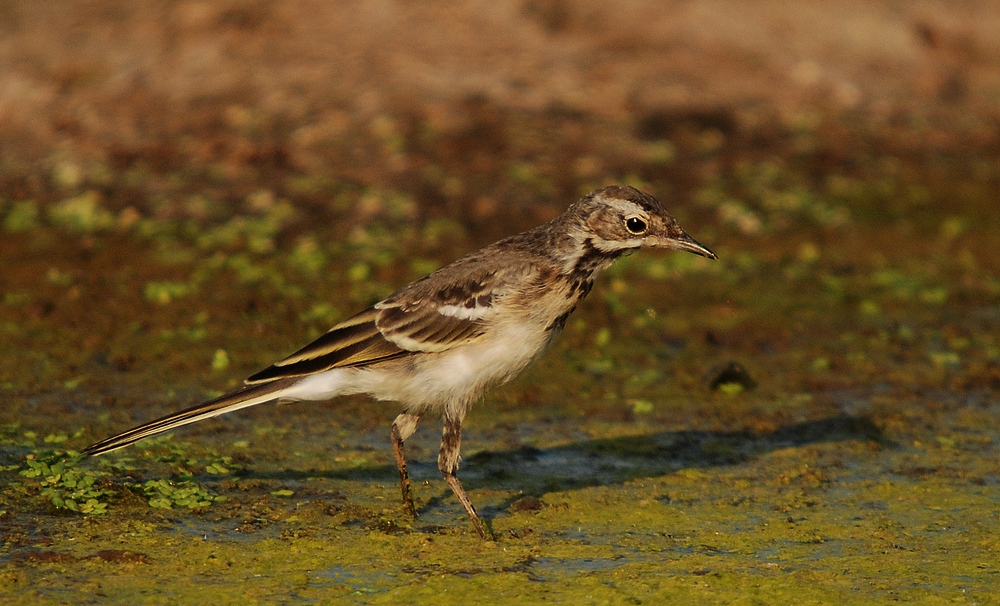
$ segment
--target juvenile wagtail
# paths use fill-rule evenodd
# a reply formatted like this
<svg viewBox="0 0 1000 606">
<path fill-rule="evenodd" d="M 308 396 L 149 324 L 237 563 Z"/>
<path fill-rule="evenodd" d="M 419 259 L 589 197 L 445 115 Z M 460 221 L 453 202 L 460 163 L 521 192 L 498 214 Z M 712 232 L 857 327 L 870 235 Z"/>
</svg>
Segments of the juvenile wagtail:
<svg viewBox="0 0 1000 606">
<path fill-rule="evenodd" d="M 641 248 L 676 249 L 715 259 L 717 255 L 687 235 L 656 199 L 631 187 L 610 186 L 596 191 L 571 205 L 564 214 L 538 227 L 487 246 L 436 271 L 344 321 L 297 352 L 248 378 L 243 388 L 88 446 L 82 453 L 93 456 L 121 448 L 152 435 L 243 408 L 264 403 L 325 400 L 345 394 L 366 394 L 376 399 L 401 402 L 403 410 L 391 425 L 391 440 L 399 472 L 405 512 L 415 515 L 403 444 L 414 432 L 421 416 L 430 413 L 443 417 L 444 426 L 437 465 L 482 538 L 491 537 L 458 479 L 461 425 L 468 410 L 487 388 L 509 381 L 550 344 L 580 301 L 590 292 L 595 276 L 622 255 Z"/>
</svg>

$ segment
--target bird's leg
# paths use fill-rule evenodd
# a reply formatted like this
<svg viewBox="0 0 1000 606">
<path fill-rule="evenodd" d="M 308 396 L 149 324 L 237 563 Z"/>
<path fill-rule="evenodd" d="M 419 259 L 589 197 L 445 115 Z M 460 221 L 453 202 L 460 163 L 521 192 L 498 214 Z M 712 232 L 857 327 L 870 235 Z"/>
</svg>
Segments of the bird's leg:
<svg viewBox="0 0 1000 606">
<path fill-rule="evenodd" d="M 478 533 L 483 539 L 492 540 L 493 536 L 477 513 L 456 474 L 460 457 L 461 425 L 464 414 L 456 417 L 447 413 L 444 417 L 444 426 L 438 461 L 439 467 L 446 481 L 466 510 L 472 521 Z"/>
<path fill-rule="evenodd" d="M 404 448 L 404 442 L 415 432 L 419 417 L 411 414 L 401 413 L 392 423 L 390 435 L 399 473 L 404 511 L 411 517 L 417 517 L 410 489 L 410 480 L 408 474 Z"/>
</svg>

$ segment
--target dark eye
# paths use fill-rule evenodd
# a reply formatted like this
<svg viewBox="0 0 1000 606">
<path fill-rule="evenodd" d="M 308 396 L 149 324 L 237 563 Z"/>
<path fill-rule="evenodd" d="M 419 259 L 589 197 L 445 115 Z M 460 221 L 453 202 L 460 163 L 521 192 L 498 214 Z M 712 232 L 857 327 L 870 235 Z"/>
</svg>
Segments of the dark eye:
<svg viewBox="0 0 1000 606">
<path fill-rule="evenodd" d="M 640 234 L 647 230 L 647 225 L 645 221 L 638 217 L 630 217 L 625 220 L 625 226 L 628 231 L 633 234 Z"/>
</svg>

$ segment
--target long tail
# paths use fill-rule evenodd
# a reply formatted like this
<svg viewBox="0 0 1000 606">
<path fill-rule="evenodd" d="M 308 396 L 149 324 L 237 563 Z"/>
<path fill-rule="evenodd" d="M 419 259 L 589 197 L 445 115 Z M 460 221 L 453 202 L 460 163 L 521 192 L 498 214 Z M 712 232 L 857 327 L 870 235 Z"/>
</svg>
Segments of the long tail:
<svg viewBox="0 0 1000 606">
<path fill-rule="evenodd" d="M 185 425 L 244 408 L 281 399 L 298 380 L 290 379 L 249 386 L 181 411 L 144 424 L 86 447 L 80 452 L 91 457 L 122 448 L 145 438 Z"/>
</svg>

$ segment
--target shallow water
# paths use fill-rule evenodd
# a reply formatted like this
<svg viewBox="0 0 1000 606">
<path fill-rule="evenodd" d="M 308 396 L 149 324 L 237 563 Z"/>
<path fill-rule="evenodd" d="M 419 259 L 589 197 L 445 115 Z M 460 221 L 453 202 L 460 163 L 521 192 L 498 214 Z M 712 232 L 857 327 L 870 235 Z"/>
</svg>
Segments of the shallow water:
<svg viewBox="0 0 1000 606">
<path fill-rule="evenodd" d="M 702 224 L 687 227 L 722 256 L 718 263 L 675 255 L 638 255 L 625 259 L 600 282 L 551 352 L 514 382 L 491 393 L 465 421 L 461 478 L 499 540 L 481 543 L 436 470 L 438 423 L 428 418 L 408 445 L 419 518 L 402 515 L 387 430 L 397 408 L 360 399 L 253 409 L 202 423 L 77 466 L 96 477 L 105 513 L 88 515 L 55 508 L 40 477 L 24 476 L 28 460 L 71 449 L 235 386 L 241 378 L 306 342 L 339 317 L 419 274 L 418 268 L 388 253 L 384 273 L 344 278 L 364 250 L 324 252 L 321 272 L 297 272 L 303 260 L 279 245 L 249 252 L 206 244 L 173 225 L 82 233 L 47 223 L 4 233 L 0 254 L 8 263 L 3 279 L 0 435 L 1 596 L 5 603 L 106 602 L 310 602 L 399 603 L 403 601 L 468 602 L 469 596 L 592 603 L 683 601 L 689 603 L 950 601 L 993 604 L 1000 579 L 1000 379 L 998 225 L 978 220 L 973 203 L 961 209 L 920 209 L 920 223 L 856 215 L 846 227 L 783 229 L 751 237 Z M 141 485 L 162 478 L 198 491 L 203 507 L 153 508 Z M 753 382 L 710 388 L 714 374 L 731 361 L 743 365 Z"/>
</svg>

